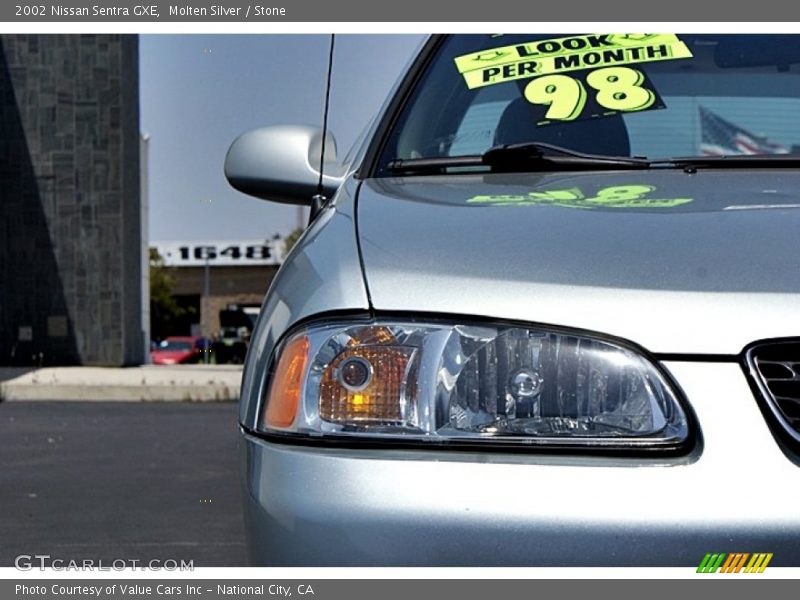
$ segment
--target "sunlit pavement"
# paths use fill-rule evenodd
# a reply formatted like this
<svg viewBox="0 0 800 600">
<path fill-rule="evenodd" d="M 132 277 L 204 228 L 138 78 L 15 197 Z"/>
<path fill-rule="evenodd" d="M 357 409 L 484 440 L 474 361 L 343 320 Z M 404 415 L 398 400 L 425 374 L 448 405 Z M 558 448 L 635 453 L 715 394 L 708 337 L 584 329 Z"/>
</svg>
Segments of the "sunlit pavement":
<svg viewBox="0 0 800 600">
<path fill-rule="evenodd" d="M 129 402 L 152 401 L 189 401 L 198 402 L 221 401 L 237 401 L 242 373 L 242 365 L 200 365 L 149 365 L 123 368 L 89 367 L 0 368 L 0 401 L 29 401 L 38 400 L 61 401 L 116 401 Z"/>
<path fill-rule="evenodd" d="M 237 456 L 237 405 L 233 403 L 176 403 L 46 402 L 0 402 L 0 566 L 13 566 L 16 555 L 48 554 L 65 560 L 164 559 L 193 560 L 195 566 L 245 566 L 245 557 Z"/>
</svg>

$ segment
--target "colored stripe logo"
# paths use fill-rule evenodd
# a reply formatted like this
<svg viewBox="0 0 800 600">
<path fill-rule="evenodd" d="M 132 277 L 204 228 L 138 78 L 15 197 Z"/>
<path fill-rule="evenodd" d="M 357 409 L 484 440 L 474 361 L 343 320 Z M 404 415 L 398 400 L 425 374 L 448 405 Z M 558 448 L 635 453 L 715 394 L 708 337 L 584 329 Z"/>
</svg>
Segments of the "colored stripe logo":
<svg viewBox="0 0 800 600">
<path fill-rule="evenodd" d="M 763 573 L 767 567 L 773 556 L 773 553 L 707 553 L 702 560 L 697 569 L 697 573 Z"/>
</svg>

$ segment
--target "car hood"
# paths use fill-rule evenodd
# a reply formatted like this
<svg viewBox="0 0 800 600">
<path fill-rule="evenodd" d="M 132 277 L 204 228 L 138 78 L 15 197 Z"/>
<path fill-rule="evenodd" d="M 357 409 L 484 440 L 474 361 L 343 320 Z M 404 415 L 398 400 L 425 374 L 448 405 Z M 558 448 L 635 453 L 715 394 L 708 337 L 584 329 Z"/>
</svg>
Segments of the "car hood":
<svg viewBox="0 0 800 600">
<path fill-rule="evenodd" d="M 679 170 L 666 170 L 565 174 L 485 174 L 371 179 L 362 184 L 358 200 L 358 229 L 368 290 L 375 310 L 462 315 L 523 321 L 587 329 L 625 338 L 658 353 L 734 355 L 757 339 L 800 335 L 800 172 L 761 169 L 757 170 L 703 170 L 692 174 Z"/>
</svg>

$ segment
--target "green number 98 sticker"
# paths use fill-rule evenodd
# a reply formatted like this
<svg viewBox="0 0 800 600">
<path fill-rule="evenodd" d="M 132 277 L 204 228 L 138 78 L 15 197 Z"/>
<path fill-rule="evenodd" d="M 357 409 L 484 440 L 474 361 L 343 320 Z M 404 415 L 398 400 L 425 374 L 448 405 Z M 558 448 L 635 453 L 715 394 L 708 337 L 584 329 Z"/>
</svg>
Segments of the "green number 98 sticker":
<svg viewBox="0 0 800 600">
<path fill-rule="evenodd" d="M 532 79 L 525 88 L 524 95 L 528 102 L 549 107 L 545 115 L 546 120 L 568 121 L 619 112 L 635 112 L 657 107 L 658 96 L 641 71 L 628 67 L 608 67 L 590 71 L 581 78 L 561 74 L 547 75 Z M 586 86 L 592 89 L 592 94 L 587 93 Z"/>
</svg>

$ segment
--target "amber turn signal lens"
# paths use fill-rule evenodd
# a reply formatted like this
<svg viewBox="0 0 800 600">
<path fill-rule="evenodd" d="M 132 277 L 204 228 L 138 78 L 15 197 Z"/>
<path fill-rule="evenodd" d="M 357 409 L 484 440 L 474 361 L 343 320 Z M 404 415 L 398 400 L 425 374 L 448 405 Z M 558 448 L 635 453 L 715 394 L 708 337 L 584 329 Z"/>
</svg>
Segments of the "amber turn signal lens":
<svg viewBox="0 0 800 600">
<path fill-rule="evenodd" d="M 331 422 L 368 422 L 404 424 L 408 416 L 406 408 L 415 390 L 405 390 L 407 371 L 413 362 L 415 349 L 407 346 L 357 345 L 346 349 L 335 358 L 323 375 L 320 387 L 320 415 L 322 419 Z M 354 366 L 361 366 L 369 376 L 355 382 L 361 385 L 348 385 L 348 378 L 356 376 Z"/>
<path fill-rule="evenodd" d="M 282 351 L 278 364 L 273 376 L 269 392 L 266 410 L 264 418 L 265 425 L 272 427 L 289 427 L 294 421 L 300 401 L 306 365 L 308 360 L 309 342 L 308 338 L 304 335 L 292 339 Z"/>
</svg>

